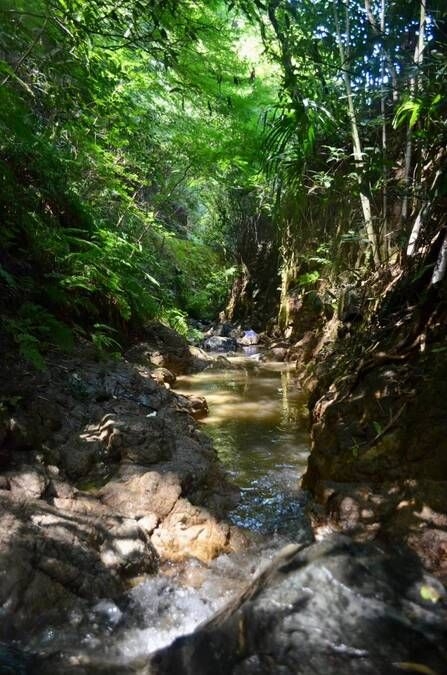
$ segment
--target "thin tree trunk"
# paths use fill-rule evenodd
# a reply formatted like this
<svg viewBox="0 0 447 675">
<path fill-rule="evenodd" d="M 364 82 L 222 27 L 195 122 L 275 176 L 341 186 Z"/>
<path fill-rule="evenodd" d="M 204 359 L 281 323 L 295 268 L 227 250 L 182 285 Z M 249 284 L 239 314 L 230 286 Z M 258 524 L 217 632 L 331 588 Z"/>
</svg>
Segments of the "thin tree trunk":
<svg viewBox="0 0 447 675">
<path fill-rule="evenodd" d="M 423 61 L 423 53 L 425 46 L 426 3 L 426 0 L 420 0 L 419 34 L 417 43 L 415 49 L 413 60 L 412 74 L 410 78 L 410 97 L 414 98 L 418 90 L 419 86 L 420 75 L 419 70 Z M 412 156 L 413 154 L 413 138 L 412 127 L 408 123 L 406 138 L 406 144 L 404 158 L 404 193 L 400 220 L 402 225 L 406 223 L 409 213 L 409 197 L 411 182 Z"/>
<path fill-rule="evenodd" d="M 352 87 L 347 65 L 349 53 L 349 47 L 346 48 L 346 53 L 343 44 L 337 7 L 337 0 L 334 0 L 333 8 L 334 10 L 334 17 L 341 67 L 343 75 L 347 98 L 348 106 L 348 116 L 350 121 L 353 149 L 353 153 L 360 190 L 360 199 L 366 233 L 370 245 L 375 266 L 380 265 L 380 255 L 377 237 L 373 224 L 372 217 L 370 200 L 363 190 L 362 181 L 362 177 L 364 165 L 362 148 L 354 105 Z M 346 0 L 345 6 L 346 18 L 346 31 L 347 41 L 349 42 L 350 27 L 349 26 L 349 0 Z"/>
<path fill-rule="evenodd" d="M 382 128 L 382 177 L 383 181 L 382 196 L 382 228 L 381 239 L 383 243 L 383 254 L 384 260 L 388 259 L 389 248 L 388 231 L 388 221 L 387 217 L 388 211 L 388 173 L 386 159 L 387 161 L 387 135 L 386 112 L 386 104 L 387 98 L 385 84 L 385 70 L 386 52 L 383 41 L 385 30 L 386 0 L 381 0 L 380 27 L 382 38 L 381 73 L 381 106 Z"/>
<path fill-rule="evenodd" d="M 447 269 L 447 232 L 444 236 L 443 242 L 440 250 L 438 256 L 437 262 L 432 276 L 431 282 L 434 286 L 439 283 L 444 279 Z"/>
</svg>

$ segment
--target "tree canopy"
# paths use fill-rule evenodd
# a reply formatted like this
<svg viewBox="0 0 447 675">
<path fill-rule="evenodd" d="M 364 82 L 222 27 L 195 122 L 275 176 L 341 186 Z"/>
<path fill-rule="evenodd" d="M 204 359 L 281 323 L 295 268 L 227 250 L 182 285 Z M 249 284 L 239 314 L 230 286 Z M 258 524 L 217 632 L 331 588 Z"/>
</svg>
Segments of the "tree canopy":
<svg viewBox="0 0 447 675">
<path fill-rule="evenodd" d="M 101 348 L 113 346 L 122 334 L 156 316 L 187 332 L 186 317 L 211 318 L 225 306 L 231 282 L 240 269 L 262 290 L 255 276 L 267 276 L 265 299 L 283 327 L 288 321 L 281 308 L 292 288 L 307 288 L 325 276 L 389 265 L 407 255 L 423 267 L 425 246 L 434 241 L 433 283 L 442 277 L 447 260 L 445 237 L 445 92 L 447 11 L 440 0 L 396 2 L 385 0 L 330 0 L 295 2 L 284 0 L 242 0 L 238 2 L 107 0 L 1 0 L 0 56 L 1 204 L 0 302 L 4 328 L 25 355 L 39 365 L 43 343 L 69 344 L 75 332 L 92 339 Z"/>
</svg>

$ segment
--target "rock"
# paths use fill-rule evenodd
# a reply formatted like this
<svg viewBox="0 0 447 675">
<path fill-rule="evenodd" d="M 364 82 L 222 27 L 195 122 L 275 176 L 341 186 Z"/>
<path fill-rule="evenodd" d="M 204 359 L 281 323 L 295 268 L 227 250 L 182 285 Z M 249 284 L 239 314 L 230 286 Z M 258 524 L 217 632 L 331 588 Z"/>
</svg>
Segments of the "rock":
<svg viewBox="0 0 447 675">
<path fill-rule="evenodd" d="M 418 672 L 444 673 L 447 667 L 447 618 L 445 589 L 438 581 L 424 572 L 417 560 L 406 552 L 391 549 L 387 552 L 371 544 L 359 544 L 339 535 L 301 550 L 292 544 L 286 547 L 272 564 L 260 574 L 240 596 L 194 633 L 178 639 L 170 646 L 158 652 L 151 658 L 150 671 L 152 675 L 166 675 L 177 672 L 187 675 L 267 675 L 271 673 L 286 675 L 308 675 L 313 672 L 332 675 L 389 675 L 411 669 Z"/>
<path fill-rule="evenodd" d="M 192 407 L 192 415 L 196 420 L 202 419 L 208 415 L 208 405 L 206 399 L 202 396 L 196 395 L 194 396 L 189 396 L 190 403 Z"/>
<path fill-rule="evenodd" d="M 151 513 L 150 515 L 144 516 L 138 520 L 138 526 L 142 528 L 146 533 L 150 535 L 154 531 L 158 524 L 159 520 L 155 513 Z"/>
<path fill-rule="evenodd" d="M 19 498 L 8 492 L 1 492 L 0 497 L 0 606 L 3 610 L 0 625 L 0 639 L 7 639 L 17 631 L 35 630 L 37 620 L 40 627 L 67 620 L 67 612 L 104 597 L 112 598 L 123 592 L 129 575 L 156 571 L 159 558 L 135 521 L 124 520 L 95 512 L 92 517 L 77 513 L 75 509 L 54 508 L 43 501 Z M 67 505 L 70 500 L 61 500 Z"/>
<path fill-rule="evenodd" d="M 213 331 L 213 334 L 220 337 L 232 337 L 232 333 L 234 329 L 234 326 L 229 323 L 225 322 L 216 326 Z"/>
<path fill-rule="evenodd" d="M 146 416 L 136 415 L 128 415 L 122 429 L 121 459 L 143 465 L 150 465 L 157 462 L 170 460 L 175 451 L 176 437 L 176 428 L 171 419 L 171 424 L 167 423 L 165 417 L 157 415 L 156 410 Z"/>
<path fill-rule="evenodd" d="M 192 358 L 191 371 L 189 372 L 199 372 L 207 368 L 214 363 L 215 358 L 204 350 L 196 346 L 190 346 L 190 353 Z"/>
<path fill-rule="evenodd" d="M 143 341 L 129 350 L 126 354 L 126 358 L 133 362 L 145 364 L 151 364 L 155 366 L 164 368 L 177 375 L 186 373 L 190 371 L 192 364 L 192 358 L 187 341 L 176 332 L 164 325 L 156 322 L 152 322 L 145 327 Z"/>
<path fill-rule="evenodd" d="M 206 367 L 207 370 L 235 370 L 242 369 L 243 365 L 239 363 L 233 362 L 221 354 L 210 357 L 210 360 Z"/>
<path fill-rule="evenodd" d="M 192 492 L 207 486 L 208 492 L 213 491 L 215 482 L 224 488 L 227 482 L 220 470 L 216 460 L 216 452 L 209 438 L 202 432 L 190 424 L 182 436 L 178 435 L 175 442 L 175 450 L 170 461 L 166 461 L 162 463 L 153 465 L 151 469 L 164 475 L 168 472 L 175 474 L 180 482 L 183 494 L 187 496 Z M 188 414 L 185 421 L 191 420 Z"/>
<path fill-rule="evenodd" d="M 250 329 L 250 330 L 245 331 L 243 336 L 237 340 L 238 344 L 245 346 L 256 345 L 259 343 L 260 337 L 256 332 Z"/>
<path fill-rule="evenodd" d="M 220 554 L 229 550 L 229 541 L 230 529 L 228 525 L 217 521 L 209 512 L 202 508 L 193 505 L 185 499 L 179 499 L 170 513 L 153 533 L 151 539 L 154 546 L 161 557 L 170 560 L 181 560 L 188 557 L 195 557 L 204 562 L 208 562 Z"/>
<path fill-rule="evenodd" d="M 15 470 L 8 472 L 7 476 L 9 484 L 9 489 L 14 496 L 35 499 L 40 498 L 44 493 L 49 481 L 47 476 L 42 468 L 38 466 L 27 466 L 25 465 Z"/>
<path fill-rule="evenodd" d="M 155 369 L 151 371 L 151 376 L 157 383 L 171 386 L 175 383 L 176 379 L 175 375 L 172 372 L 165 368 L 160 367 Z"/>
<path fill-rule="evenodd" d="M 268 357 L 273 360 L 281 362 L 285 361 L 287 356 L 289 352 L 288 348 L 278 346 L 278 347 L 275 346 L 270 348 L 267 353 Z"/>
<path fill-rule="evenodd" d="M 95 496 L 84 493 L 77 492 L 71 497 L 63 497 L 53 499 L 53 506 L 66 512 L 96 517 L 104 516 L 110 513 L 105 505 L 102 504 Z"/>
<path fill-rule="evenodd" d="M 346 483 L 323 481 L 317 483 L 315 494 L 320 504 L 324 505 L 325 515 L 315 509 L 314 522 L 317 528 L 335 525 L 337 529 L 361 541 L 370 540 L 381 542 L 404 542 L 419 558 L 427 569 L 446 584 L 447 577 L 447 485 L 445 481 L 408 480 L 397 482 L 380 484 L 362 483 Z"/>
<path fill-rule="evenodd" d="M 94 465 L 97 459 L 101 456 L 102 444 L 98 441 L 91 441 L 78 437 L 74 437 L 66 444 L 60 448 L 60 457 L 62 465 L 68 477 L 73 480 L 76 481 L 86 476 Z"/>
<path fill-rule="evenodd" d="M 218 351 L 227 352 L 236 350 L 237 346 L 236 342 L 233 338 L 216 336 L 211 336 L 205 340 L 204 344 L 204 348 L 210 351 Z"/>
<path fill-rule="evenodd" d="M 150 471 L 123 481 L 112 480 L 99 491 L 99 499 L 114 513 L 124 516 L 138 519 L 153 514 L 159 519 L 166 517 L 171 511 L 180 495 L 182 490 L 178 477 L 172 473 L 161 474 L 154 471 Z"/>
<path fill-rule="evenodd" d="M 115 523 L 109 530 L 109 537 L 105 539 L 100 548 L 100 554 L 101 560 L 107 568 L 124 572 L 129 577 L 144 574 L 151 574 L 157 569 L 158 563 L 158 556 L 149 541 L 148 537 L 143 534 L 141 529 L 135 521 L 131 519 L 127 519 L 123 521 Z"/>
<path fill-rule="evenodd" d="M 158 539 L 166 543 L 172 525 L 172 540 L 177 540 L 175 555 L 201 555 L 208 560 L 221 550 L 228 550 L 229 529 L 203 510 L 182 499 L 182 515 L 175 510 L 181 494 L 201 504 L 206 503 L 211 493 L 219 495 L 216 503 L 224 503 L 228 488 L 211 441 L 197 427 L 192 415 L 204 416 L 207 402 L 201 397 L 179 397 L 154 380 L 150 368 L 121 361 L 106 363 L 89 360 L 84 353 L 64 355 L 54 353 L 47 371 L 24 378 L 17 415 L 18 426 L 11 432 L 9 420 L 0 427 L 1 448 L 8 471 L 0 475 L 0 640 L 52 630 L 54 626 L 66 627 L 72 616 L 89 612 L 88 607 L 102 598 L 116 599 L 138 575 L 151 573 L 157 569 L 158 555 L 149 538 L 159 528 Z M 87 493 L 79 489 L 80 479 L 85 486 L 96 487 L 108 482 L 101 489 Z M 55 411 L 51 413 L 48 401 L 54 401 Z M 186 512 L 186 527 L 179 522 Z M 177 516 L 164 524 L 174 510 Z M 48 412 L 49 420 L 37 419 Z"/>
</svg>

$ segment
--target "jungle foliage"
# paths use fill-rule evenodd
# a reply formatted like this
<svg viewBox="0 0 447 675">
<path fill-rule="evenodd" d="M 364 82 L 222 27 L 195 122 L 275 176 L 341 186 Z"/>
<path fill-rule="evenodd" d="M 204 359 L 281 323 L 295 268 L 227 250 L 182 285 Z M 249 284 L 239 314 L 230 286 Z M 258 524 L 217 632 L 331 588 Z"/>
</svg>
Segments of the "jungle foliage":
<svg viewBox="0 0 447 675">
<path fill-rule="evenodd" d="M 294 2 L 286 0 L 175 1 L 155 0 L 0 0 L 0 154 L 1 158 L 0 309 L 3 330 L 36 365 L 42 365 L 42 345 L 54 343 L 68 346 L 76 333 L 89 338 L 100 348 L 114 347 L 123 336 L 155 316 L 187 332 L 187 317 L 211 319 L 224 307 L 233 280 L 263 302 L 261 311 L 287 325 L 287 312 L 282 312 L 291 293 L 305 293 L 329 279 L 355 277 L 363 270 L 388 269 L 398 261 L 410 261 L 417 271 L 430 263 L 433 284 L 440 282 L 447 266 L 447 242 L 445 235 L 447 109 L 445 96 L 447 11 L 442 0 L 329 0 Z"/>
<path fill-rule="evenodd" d="M 0 100 L 1 210 L 0 297 L 2 325 L 28 359 L 41 366 L 41 346 L 53 342 L 68 346 L 76 333 L 92 338 L 96 345 L 116 345 L 117 338 L 155 316 L 187 331 L 186 314 L 211 319 L 224 306 L 234 263 L 225 256 L 226 239 L 219 229 L 219 208 L 226 186 L 248 181 L 259 165 L 260 143 L 259 114 L 273 97 L 274 85 L 255 77 L 253 61 L 239 54 L 242 32 L 249 33 L 245 19 L 230 16 L 222 3 L 157 2 L 94 0 L 0 0 Z"/>
<path fill-rule="evenodd" d="M 447 107 L 445 88 L 447 65 L 447 10 L 440 0 L 409 0 L 403 3 L 386 0 L 326 0 L 296 3 L 285 0 L 241 0 L 240 7 L 259 25 L 267 52 L 282 68 L 282 87 L 274 118 L 269 122 L 264 147 L 266 172 L 274 188 L 280 259 L 282 307 L 287 305 L 289 295 L 338 279 L 351 280 L 375 269 L 386 276 L 395 264 L 415 267 L 414 274 L 431 264 L 432 284 L 439 283 L 447 246 L 445 238 Z"/>
</svg>

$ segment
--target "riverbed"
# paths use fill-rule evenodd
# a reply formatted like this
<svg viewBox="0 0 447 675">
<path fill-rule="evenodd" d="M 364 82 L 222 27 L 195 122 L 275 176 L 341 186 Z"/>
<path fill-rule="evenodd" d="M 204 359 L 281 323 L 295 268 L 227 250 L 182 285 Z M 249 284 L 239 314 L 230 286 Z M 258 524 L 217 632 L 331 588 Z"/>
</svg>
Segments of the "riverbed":
<svg viewBox="0 0 447 675">
<path fill-rule="evenodd" d="M 82 673 L 144 673 L 148 654 L 171 643 L 176 637 L 189 633 L 242 590 L 275 555 L 279 548 L 292 541 L 308 541 L 309 529 L 304 510 L 305 498 L 299 486 L 299 479 L 305 468 L 308 450 L 306 397 L 297 384 L 294 369 L 288 364 L 264 363 L 256 357 L 236 356 L 221 369 L 213 368 L 193 376 L 178 378 L 175 392 L 206 396 L 210 414 L 201 424 L 203 430 L 213 438 L 215 448 L 229 478 L 240 490 L 240 501 L 227 515 L 228 521 L 248 532 L 247 550 L 220 556 L 208 566 L 192 558 L 180 564 L 165 564 L 157 576 L 144 578 L 122 598 L 115 600 L 105 598 L 88 610 L 71 612 L 65 625 L 46 626 L 42 631 L 37 631 L 26 645 L 26 650 L 37 655 L 43 666 L 42 674 L 63 653 L 63 663 L 76 663 Z"/>
</svg>

